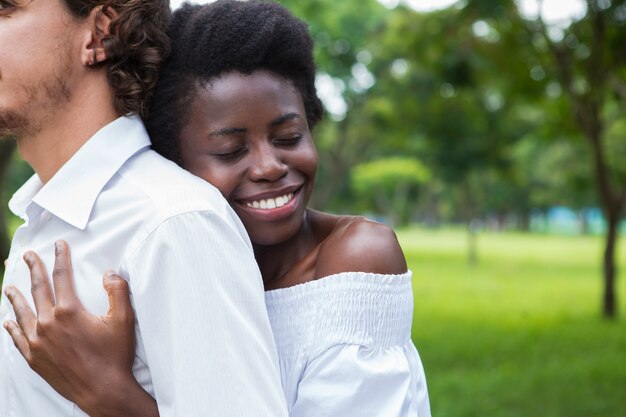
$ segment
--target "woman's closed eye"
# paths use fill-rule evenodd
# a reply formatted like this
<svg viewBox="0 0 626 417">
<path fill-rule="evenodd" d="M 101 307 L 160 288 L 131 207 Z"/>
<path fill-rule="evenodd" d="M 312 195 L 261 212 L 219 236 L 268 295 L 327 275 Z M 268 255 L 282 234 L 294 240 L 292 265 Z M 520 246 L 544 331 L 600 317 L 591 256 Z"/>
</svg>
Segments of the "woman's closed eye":
<svg viewBox="0 0 626 417">
<path fill-rule="evenodd" d="M 247 148 L 243 147 L 239 147 L 241 148 L 229 149 L 219 151 L 212 153 L 213 156 L 221 160 L 227 161 L 231 161 L 236 159 L 242 156 L 247 152 Z"/>
<path fill-rule="evenodd" d="M 303 136 L 300 134 L 293 134 L 295 135 L 291 135 L 279 137 L 272 140 L 273 144 L 277 146 L 283 146 L 287 147 L 297 145 L 301 140 Z"/>
</svg>

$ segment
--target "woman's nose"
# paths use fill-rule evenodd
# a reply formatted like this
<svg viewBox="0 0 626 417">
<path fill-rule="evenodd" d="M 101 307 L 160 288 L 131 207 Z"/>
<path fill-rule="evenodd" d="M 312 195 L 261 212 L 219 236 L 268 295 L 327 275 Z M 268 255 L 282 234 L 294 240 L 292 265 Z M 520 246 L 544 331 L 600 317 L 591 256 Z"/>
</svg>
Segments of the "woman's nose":
<svg viewBox="0 0 626 417">
<path fill-rule="evenodd" d="M 287 172 L 288 168 L 285 162 L 280 157 L 279 152 L 269 145 L 255 151 L 252 160 L 252 165 L 249 170 L 250 179 L 254 181 L 276 181 L 283 177 Z"/>
</svg>

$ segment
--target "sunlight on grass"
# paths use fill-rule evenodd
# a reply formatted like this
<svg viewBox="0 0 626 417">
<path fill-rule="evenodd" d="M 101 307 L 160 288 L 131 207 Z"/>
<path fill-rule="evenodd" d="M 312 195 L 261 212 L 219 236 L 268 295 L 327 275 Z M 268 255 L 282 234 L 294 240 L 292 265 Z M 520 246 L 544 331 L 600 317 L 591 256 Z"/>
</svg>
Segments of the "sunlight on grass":
<svg viewBox="0 0 626 417">
<path fill-rule="evenodd" d="M 422 357 L 427 372 L 433 415 L 438 417 L 483 416 L 618 417 L 626 407 L 626 320 L 608 322 L 600 318 L 601 276 L 599 267 L 602 247 L 601 237 L 566 237 L 512 233 L 483 233 L 478 238 L 478 264 L 470 267 L 467 262 L 467 240 L 463 230 L 433 230 L 413 229 L 398 232 L 414 277 L 415 305 L 413 337 Z M 626 287 L 622 278 L 619 283 L 619 300 L 626 300 Z M 620 266 L 625 270 L 624 253 L 620 252 Z"/>
</svg>

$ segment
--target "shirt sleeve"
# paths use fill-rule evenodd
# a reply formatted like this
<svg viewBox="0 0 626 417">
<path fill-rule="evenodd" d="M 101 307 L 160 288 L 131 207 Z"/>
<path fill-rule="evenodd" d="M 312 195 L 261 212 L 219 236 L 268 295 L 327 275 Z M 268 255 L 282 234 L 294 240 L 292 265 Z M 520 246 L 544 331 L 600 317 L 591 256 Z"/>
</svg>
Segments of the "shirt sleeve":
<svg viewBox="0 0 626 417">
<path fill-rule="evenodd" d="M 333 417 L 348 416 L 371 417 L 430 417 L 430 409 L 423 367 L 414 345 L 410 341 L 404 346 L 393 346 L 382 349 L 369 349 L 360 345 L 336 345 L 328 349 L 308 363 L 298 387 L 297 398 L 290 412 L 290 417 Z"/>
<path fill-rule="evenodd" d="M 128 272 L 139 331 L 161 417 L 190 416 L 287 416 L 286 405 L 281 388 L 276 351 L 265 307 L 262 281 L 249 244 L 233 222 L 208 210 L 177 215 L 165 221 L 142 243 L 128 262 Z"/>
</svg>

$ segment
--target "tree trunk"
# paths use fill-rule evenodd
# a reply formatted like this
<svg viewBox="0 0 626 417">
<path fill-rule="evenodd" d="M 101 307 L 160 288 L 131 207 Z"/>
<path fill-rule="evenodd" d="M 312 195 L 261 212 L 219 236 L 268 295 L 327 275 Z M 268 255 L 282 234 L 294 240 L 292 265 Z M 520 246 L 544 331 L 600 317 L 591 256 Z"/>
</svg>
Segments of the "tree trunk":
<svg viewBox="0 0 626 417">
<path fill-rule="evenodd" d="M 615 283 L 617 272 L 615 262 L 615 250 L 617 238 L 617 233 L 619 222 L 619 211 L 612 213 L 607 213 L 607 232 L 606 241 L 603 259 L 604 284 L 603 299 L 603 315 L 607 318 L 615 318 L 617 311 L 617 303 L 615 291 Z"/>
<path fill-rule="evenodd" d="M 392 209 L 395 213 L 396 224 L 394 226 L 396 227 L 405 225 L 409 223 L 408 204 L 408 200 L 410 188 L 410 184 L 404 181 L 401 181 L 396 185 L 392 199 Z"/>
<path fill-rule="evenodd" d="M 384 188 L 380 187 L 376 187 L 374 191 L 374 203 L 379 212 L 388 216 L 386 220 L 389 226 L 393 228 L 397 226 L 398 222 L 397 214 L 394 208 L 393 201 L 389 199 L 385 192 Z"/>
<path fill-rule="evenodd" d="M 589 91 L 581 95 L 574 91 L 574 78 L 570 64 L 572 60 L 571 51 L 563 47 L 557 48 L 547 35 L 544 27 L 544 37 L 547 41 L 560 71 L 559 76 L 561 83 L 571 100 L 574 116 L 581 130 L 591 146 L 595 181 L 608 228 L 605 243 L 603 262 L 604 290 L 602 312 L 605 318 L 613 318 L 617 315 L 615 287 L 617 272 L 615 266 L 615 247 L 617 239 L 617 228 L 624 204 L 623 197 L 618 193 L 623 184 L 614 184 L 611 180 L 611 169 L 605 158 L 606 149 L 602 140 L 605 124 L 601 114 L 603 95 L 606 88 L 606 75 L 612 71 L 607 66 L 603 54 L 602 46 L 606 40 L 604 16 L 593 8 L 590 3 L 589 12 L 591 16 L 592 28 L 591 56 L 588 60 L 589 64 L 584 71 L 589 85 Z"/>
<path fill-rule="evenodd" d="M 539 19 L 543 34 L 557 66 L 557 75 L 564 90 L 570 99 L 575 119 L 591 146 L 594 166 L 594 175 L 600 199 L 608 228 L 605 243 L 605 249 L 603 259 L 604 293 L 602 314 L 607 318 L 614 318 L 616 314 L 616 296 L 614 288 L 617 273 L 614 262 L 618 223 L 624 206 L 625 184 L 613 184 L 610 168 L 605 157 L 606 149 L 602 140 L 605 124 L 602 114 L 603 102 L 607 89 L 608 81 L 616 70 L 606 58 L 604 47 L 607 41 L 606 32 L 606 15 L 600 11 L 588 0 L 588 10 L 591 32 L 590 55 L 583 70 L 583 74 L 589 86 L 588 91 L 581 94 L 574 90 L 574 75 L 571 64 L 574 59 L 572 50 L 564 45 L 557 46 L 548 35 L 545 23 Z"/>
<path fill-rule="evenodd" d="M 586 130 L 587 136 L 590 142 L 594 159 L 595 177 L 599 195 L 603 210 L 607 223 L 607 231 L 605 239 L 605 248 L 603 258 L 604 291 L 602 312 L 605 318 L 615 318 L 617 314 L 616 305 L 615 283 L 617 272 L 615 265 L 615 247 L 618 236 L 617 232 L 621 213 L 623 208 L 623 199 L 617 194 L 617 188 L 611 184 L 609 171 L 610 169 L 604 157 L 604 151 L 601 139 L 600 128 Z M 595 120 L 598 126 L 600 125 L 599 116 L 597 112 Z M 582 126 L 583 121 L 579 119 Z"/>
<path fill-rule="evenodd" d="M 469 266 L 475 266 L 478 262 L 477 236 L 478 226 L 478 221 L 475 217 L 474 213 L 475 211 L 468 178 L 464 178 L 461 182 L 461 200 L 462 210 L 467 230 L 468 245 L 467 248 L 467 258 Z"/>
<path fill-rule="evenodd" d="M 478 258 L 477 251 L 478 253 L 477 244 L 477 228 L 475 224 L 476 220 L 472 220 L 467 224 L 468 240 L 468 264 L 472 266 L 476 265 L 478 262 Z"/>
</svg>

